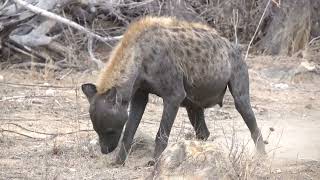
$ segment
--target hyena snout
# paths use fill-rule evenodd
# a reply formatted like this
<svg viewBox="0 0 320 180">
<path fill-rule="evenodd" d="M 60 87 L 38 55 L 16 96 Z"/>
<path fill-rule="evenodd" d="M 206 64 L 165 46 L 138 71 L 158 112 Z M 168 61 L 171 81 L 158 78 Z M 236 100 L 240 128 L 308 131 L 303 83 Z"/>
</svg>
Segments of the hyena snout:
<svg viewBox="0 0 320 180">
<path fill-rule="evenodd" d="M 116 131 L 111 131 L 102 135 L 99 136 L 99 142 L 101 150 L 101 153 L 106 154 L 110 153 L 115 150 L 117 146 L 121 136 L 122 128 L 120 131 L 120 129 Z"/>
</svg>

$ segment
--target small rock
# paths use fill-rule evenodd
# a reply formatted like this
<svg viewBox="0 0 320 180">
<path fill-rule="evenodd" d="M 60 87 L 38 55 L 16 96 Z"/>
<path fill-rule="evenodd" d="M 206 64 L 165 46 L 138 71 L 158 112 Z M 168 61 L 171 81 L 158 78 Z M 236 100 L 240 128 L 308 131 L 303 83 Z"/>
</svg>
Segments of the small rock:
<svg viewBox="0 0 320 180">
<path fill-rule="evenodd" d="M 185 135 L 185 139 L 188 140 L 190 140 L 194 138 L 195 137 L 193 132 L 187 132 Z"/>
<path fill-rule="evenodd" d="M 217 143 L 213 143 L 197 141 L 190 141 L 186 140 L 186 141 L 177 142 L 167 147 L 156 164 L 152 179 L 218 179 L 237 179 L 236 173 L 232 169 L 232 165 L 229 159 L 227 154 L 228 150 L 223 148 L 222 144 Z"/>
<path fill-rule="evenodd" d="M 4 80 L 4 78 L 1 74 L 0 76 L 0 82 L 3 82 Z"/>
<path fill-rule="evenodd" d="M 87 153 L 89 153 L 89 148 L 87 146 L 83 146 L 82 145 L 81 150 Z"/>
<path fill-rule="evenodd" d="M 288 88 L 290 86 L 288 84 L 282 83 L 277 83 L 279 84 L 274 84 L 274 87 L 277 89 L 283 90 Z"/>
<path fill-rule="evenodd" d="M 90 73 L 94 76 L 98 75 L 99 73 L 99 71 L 93 71 Z"/>
<path fill-rule="evenodd" d="M 316 68 L 315 64 L 314 63 L 305 61 L 306 62 L 301 62 L 300 66 L 305 68 L 306 70 L 311 71 L 315 70 Z"/>
<path fill-rule="evenodd" d="M 92 139 L 90 142 L 91 145 L 97 145 L 98 144 L 98 140 L 95 138 L 96 139 Z"/>
<path fill-rule="evenodd" d="M 312 109 L 312 104 L 309 104 L 305 106 L 305 108 L 310 109 Z"/>
<path fill-rule="evenodd" d="M 281 169 L 277 168 L 278 169 L 275 169 L 276 174 L 277 173 L 281 173 L 282 172 Z"/>
<path fill-rule="evenodd" d="M 55 94 L 55 90 L 51 89 L 47 89 L 49 90 L 46 90 L 45 94 L 48 96 L 53 96 Z"/>
</svg>

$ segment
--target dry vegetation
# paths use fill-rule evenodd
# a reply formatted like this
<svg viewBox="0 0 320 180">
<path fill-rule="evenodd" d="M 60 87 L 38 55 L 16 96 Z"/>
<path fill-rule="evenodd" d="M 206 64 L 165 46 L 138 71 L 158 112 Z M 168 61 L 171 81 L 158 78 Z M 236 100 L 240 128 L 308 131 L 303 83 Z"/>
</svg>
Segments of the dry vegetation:
<svg viewBox="0 0 320 180">
<path fill-rule="evenodd" d="M 207 122 L 211 135 L 207 143 L 212 145 L 218 144 L 227 158 L 223 160 L 227 162 L 234 171 L 230 179 L 318 179 L 320 175 L 320 102 L 320 26 L 320 2 L 310 0 L 283 0 L 263 1 L 247 0 L 225 1 L 188 0 L 180 1 L 147 0 L 141 1 L 125 0 L 113 1 L 67 0 L 57 1 L 60 6 L 54 5 L 50 10 L 77 23 L 103 37 L 114 37 L 122 35 L 127 25 L 138 17 L 148 14 L 157 15 L 170 15 L 190 21 L 199 21 L 206 22 L 232 41 L 236 40 L 243 46 L 244 54 L 251 39 L 252 46 L 247 62 L 250 68 L 252 104 L 259 123 L 263 130 L 263 134 L 268 140 L 267 148 L 269 155 L 267 159 L 259 160 L 254 159 L 249 133 L 240 116 L 234 108 L 232 98 L 227 94 L 223 108 L 214 107 L 206 111 Z M 151 158 L 154 146 L 153 140 L 157 131 L 162 110 L 161 100 L 153 96 L 139 128 L 141 133 L 136 137 L 135 145 L 125 166 L 113 165 L 114 154 L 106 155 L 101 154 L 88 114 L 88 103 L 79 88 L 80 84 L 86 82 L 94 82 L 98 72 L 96 62 L 91 60 L 95 58 L 106 62 L 109 52 L 116 41 L 111 41 L 106 44 L 96 39 L 91 39 L 88 35 L 69 26 L 50 21 L 21 8 L 15 11 L 7 10 L 15 6 L 12 0 L 0 2 L 0 38 L 1 42 L 0 59 L 0 179 L 138 179 L 150 177 L 155 172 L 153 167 L 145 166 Z M 170 140 L 171 146 L 194 138 L 194 133 L 184 110 L 180 109 Z M 31 37 L 33 31 L 39 32 L 38 27 L 45 27 L 41 34 L 53 39 L 46 44 L 34 46 L 15 41 L 10 36 Z M 47 2 L 39 0 L 28 0 L 37 6 L 36 2 Z M 256 17 L 262 17 L 260 25 L 257 30 L 260 19 Z M 184 171 L 195 169 L 185 167 Z M 271 133 L 270 128 L 276 130 Z"/>
<path fill-rule="evenodd" d="M 143 133 L 137 136 L 135 145 L 125 167 L 114 165 L 114 153 L 109 155 L 102 155 L 96 141 L 96 135 L 92 128 L 88 113 L 88 104 L 83 94 L 78 90 L 81 83 L 94 81 L 97 71 L 78 72 L 62 71 L 46 73 L 12 68 L 0 71 L 4 78 L 0 84 L 1 99 L 0 104 L 1 129 L 0 136 L 0 159 L 1 177 L 5 179 L 17 178 L 38 179 L 83 179 L 130 179 L 145 178 L 153 173 L 153 167 L 146 167 L 147 162 L 151 159 L 154 146 L 153 140 L 158 127 L 162 111 L 161 100 L 153 96 L 138 130 Z M 222 144 L 217 150 L 217 152 L 223 151 L 236 173 L 242 179 L 251 178 L 318 179 L 320 167 L 319 160 L 319 136 L 320 98 L 319 76 L 313 72 L 306 72 L 297 75 L 293 73 L 287 78 L 288 72 L 296 69 L 300 63 L 298 58 L 279 58 L 258 56 L 253 58 L 249 56 L 248 63 L 250 67 L 252 100 L 253 107 L 259 123 L 263 130 L 263 134 L 268 140 L 267 150 L 269 151 L 269 157 L 261 162 L 252 159 L 252 144 L 249 133 L 243 121 L 234 108 L 233 102 L 229 92 L 226 96 L 223 108 L 214 107 L 206 111 L 207 122 L 211 135 L 207 143 L 216 146 Z M 176 120 L 170 140 L 172 145 L 194 137 L 194 132 L 188 120 L 185 110 L 181 109 Z M 270 127 L 276 130 L 268 136 Z"/>
</svg>

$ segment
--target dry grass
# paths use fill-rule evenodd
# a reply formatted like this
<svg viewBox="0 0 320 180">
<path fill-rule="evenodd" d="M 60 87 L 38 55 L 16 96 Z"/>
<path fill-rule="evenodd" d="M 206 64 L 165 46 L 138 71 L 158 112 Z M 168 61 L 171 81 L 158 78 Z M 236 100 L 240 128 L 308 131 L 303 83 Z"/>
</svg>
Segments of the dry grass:
<svg viewBox="0 0 320 180">
<path fill-rule="evenodd" d="M 153 167 L 147 167 L 146 163 L 151 159 L 154 147 L 153 140 L 158 129 L 162 110 L 161 99 L 152 97 L 139 128 L 144 134 L 138 138 L 125 166 L 117 166 L 112 164 L 115 154 L 102 155 L 96 141 L 96 136 L 88 116 L 88 103 L 84 96 L 79 90 L 80 84 L 86 82 L 94 82 L 97 72 L 79 72 L 67 70 L 59 72 L 51 71 L 51 79 L 42 72 L 15 69 L 13 70 L 4 70 L 0 73 L 4 78 L 0 84 L 0 129 L 0 166 L 1 172 L 0 176 L 6 179 L 16 178 L 39 179 L 51 179 L 55 178 L 70 179 L 102 179 L 131 179 L 146 177 L 153 171 Z M 268 159 L 256 160 L 252 153 L 252 142 L 243 121 L 234 108 L 232 97 L 228 92 L 225 98 L 223 109 L 215 107 L 206 111 L 206 120 L 211 134 L 207 143 L 223 143 L 229 151 L 225 152 L 237 176 L 246 179 L 251 177 L 294 178 L 319 177 L 319 162 L 302 159 L 317 158 L 317 144 L 311 144 L 320 138 L 317 130 L 320 104 L 318 100 L 320 89 L 313 84 L 304 83 L 295 85 L 289 83 L 289 89 L 278 90 L 273 87 L 277 82 L 273 68 L 289 65 L 292 60 L 270 59 L 264 57 L 258 57 L 254 59 L 248 58 L 251 77 L 252 102 L 254 110 L 265 137 L 269 134 L 269 127 L 274 127 L 275 131 L 270 135 L 268 149 L 270 153 Z M 194 137 L 194 131 L 188 120 L 186 110 L 180 109 L 170 137 L 170 144 Z M 281 130 L 284 127 L 293 129 L 291 131 Z M 299 156 L 295 155 L 296 150 L 300 152 Z M 290 157 L 280 161 L 281 157 Z M 264 58 L 262 62 L 255 60 Z"/>
</svg>

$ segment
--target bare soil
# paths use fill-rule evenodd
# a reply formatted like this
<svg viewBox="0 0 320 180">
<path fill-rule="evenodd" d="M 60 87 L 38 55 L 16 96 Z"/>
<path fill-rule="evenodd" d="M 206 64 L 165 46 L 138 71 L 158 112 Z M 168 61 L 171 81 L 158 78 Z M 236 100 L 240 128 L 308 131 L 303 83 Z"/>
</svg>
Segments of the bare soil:
<svg viewBox="0 0 320 180">
<path fill-rule="evenodd" d="M 139 136 L 125 166 L 113 165 L 115 152 L 107 155 L 102 155 L 96 141 L 97 137 L 92 128 L 88 112 L 88 103 L 79 88 L 82 83 L 89 82 L 94 82 L 97 75 L 96 71 L 75 72 L 67 70 L 63 72 L 56 73 L 48 71 L 44 72 L 16 69 L 7 69 L 0 72 L 4 79 L 0 79 L 0 179 L 138 179 L 147 177 L 152 171 L 154 167 L 146 167 L 147 162 L 151 159 L 153 151 L 153 140 L 158 129 L 162 111 L 162 101 L 153 95 L 139 127 Z M 269 142 L 267 146 L 268 154 L 268 168 L 257 176 L 264 179 L 320 179 L 320 77 L 317 73 L 308 72 L 293 74 L 302 60 L 288 57 L 260 57 L 250 57 L 247 61 L 249 67 L 250 79 L 251 101 L 259 125 L 265 138 Z M 217 106 L 206 110 L 206 121 L 211 133 L 208 141 L 221 141 L 229 148 L 233 137 L 238 146 L 248 148 L 249 152 L 254 152 L 253 145 L 249 132 L 241 117 L 234 107 L 232 98 L 229 92 L 225 96 L 223 108 Z M 181 108 L 174 125 L 170 138 L 170 143 L 194 137 L 194 133 L 187 117 L 186 111 Z M 270 131 L 271 126 L 275 131 Z"/>
</svg>

